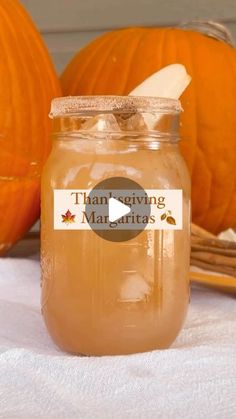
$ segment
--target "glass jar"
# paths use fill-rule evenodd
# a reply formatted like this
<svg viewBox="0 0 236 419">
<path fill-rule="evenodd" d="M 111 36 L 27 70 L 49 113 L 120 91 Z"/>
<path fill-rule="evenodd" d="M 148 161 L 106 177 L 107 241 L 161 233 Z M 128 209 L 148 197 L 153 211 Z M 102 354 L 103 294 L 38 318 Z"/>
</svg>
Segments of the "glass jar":
<svg viewBox="0 0 236 419">
<path fill-rule="evenodd" d="M 187 168 L 179 149 L 179 115 L 181 111 L 180 101 L 168 99 L 115 96 L 57 98 L 52 102 L 51 115 L 53 122 L 53 146 L 42 176 L 41 233 L 42 296 L 42 311 L 49 333 L 60 348 L 74 354 L 99 355 L 126 354 L 164 348 L 168 348 L 172 344 L 182 327 L 189 300 L 190 218 L 190 181 Z M 92 230 L 58 230 L 54 228 L 54 190 L 91 189 L 103 180 L 112 177 L 124 177 L 136 182 L 146 190 L 182 190 L 182 226 L 177 229 L 167 229 L 167 223 L 163 229 L 145 229 L 129 240 L 112 242 L 101 237 Z"/>
</svg>

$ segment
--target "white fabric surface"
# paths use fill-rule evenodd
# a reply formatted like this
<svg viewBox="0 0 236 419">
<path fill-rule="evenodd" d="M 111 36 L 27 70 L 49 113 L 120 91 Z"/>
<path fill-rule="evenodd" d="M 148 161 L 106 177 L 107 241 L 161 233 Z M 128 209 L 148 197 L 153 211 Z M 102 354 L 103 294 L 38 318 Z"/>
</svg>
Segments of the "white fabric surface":
<svg viewBox="0 0 236 419">
<path fill-rule="evenodd" d="M 0 418 L 9 419 L 88 419 L 151 419 L 155 418 L 172 419 L 207 419 L 216 418 L 223 419 L 236 418 L 236 302 L 234 297 L 198 288 L 193 290 L 189 312 L 185 327 L 172 349 L 128 356 L 112 357 L 75 357 L 60 352 L 54 345 L 46 332 L 40 312 L 39 262 L 35 260 L 11 259 L 0 259 Z"/>
</svg>

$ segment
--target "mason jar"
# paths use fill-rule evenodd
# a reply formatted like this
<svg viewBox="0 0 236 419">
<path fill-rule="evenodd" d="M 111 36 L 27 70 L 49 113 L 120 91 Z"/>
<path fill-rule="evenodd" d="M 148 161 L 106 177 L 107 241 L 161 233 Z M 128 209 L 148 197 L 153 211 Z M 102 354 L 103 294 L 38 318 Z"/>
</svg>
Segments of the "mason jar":
<svg viewBox="0 0 236 419">
<path fill-rule="evenodd" d="M 98 355 L 127 354 L 165 348 L 173 343 L 181 329 L 185 318 L 189 300 L 190 220 L 190 180 L 187 168 L 179 148 L 179 118 L 181 106 L 178 100 L 146 97 L 112 96 L 78 97 L 58 98 L 53 100 L 50 115 L 53 121 L 53 146 L 42 175 L 41 230 L 42 301 L 42 312 L 48 330 L 52 338 L 61 349 L 74 354 Z M 146 198 L 151 193 L 158 200 L 151 206 L 149 220 L 140 228 L 136 225 L 125 230 L 114 227 L 103 227 L 97 230 L 89 225 L 92 216 L 86 214 L 90 191 L 94 191 L 98 185 L 111 181 L 111 189 L 113 180 L 120 179 L 131 184 L 130 191 L 133 198 L 137 188 L 145 192 Z M 76 225 L 80 210 L 85 224 Z M 116 196 L 113 203 L 127 206 L 127 201 L 118 201 Z M 105 217 L 109 224 L 111 216 Z"/>
</svg>

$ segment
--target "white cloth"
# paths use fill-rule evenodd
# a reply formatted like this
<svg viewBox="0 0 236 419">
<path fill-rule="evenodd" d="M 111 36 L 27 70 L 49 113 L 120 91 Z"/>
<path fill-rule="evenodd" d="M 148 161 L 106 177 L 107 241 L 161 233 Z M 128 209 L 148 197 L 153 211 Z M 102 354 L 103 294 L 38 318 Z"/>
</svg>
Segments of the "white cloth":
<svg viewBox="0 0 236 419">
<path fill-rule="evenodd" d="M 7 419 L 152 419 L 160 418 L 167 419 L 209 419 L 214 418 L 225 419 L 236 418 L 236 302 L 234 296 L 227 296 L 204 289 L 197 288 L 193 290 L 189 312 L 184 329 L 171 349 L 128 356 L 104 357 L 76 357 L 65 354 L 55 347 L 47 333 L 40 312 L 40 271 L 39 262 L 35 260 L 13 259 L 0 259 L 0 418 Z"/>
</svg>

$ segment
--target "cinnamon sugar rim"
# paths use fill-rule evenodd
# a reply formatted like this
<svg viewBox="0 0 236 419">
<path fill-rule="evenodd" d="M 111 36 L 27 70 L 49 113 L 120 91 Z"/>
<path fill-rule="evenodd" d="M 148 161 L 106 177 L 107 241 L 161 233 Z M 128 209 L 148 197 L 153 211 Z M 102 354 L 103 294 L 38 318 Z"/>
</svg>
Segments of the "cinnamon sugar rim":
<svg viewBox="0 0 236 419">
<path fill-rule="evenodd" d="M 163 114 L 179 114 L 182 110 L 181 104 L 179 100 L 167 98 L 131 96 L 116 96 L 106 95 L 97 96 L 72 96 L 56 98 L 52 100 L 50 114 L 49 113 L 50 118 L 75 115 L 80 114 L 85 112 L 93 114 L 106 113 L 117 113 L 140 112 L 151 112 Z"/>
</svg>

